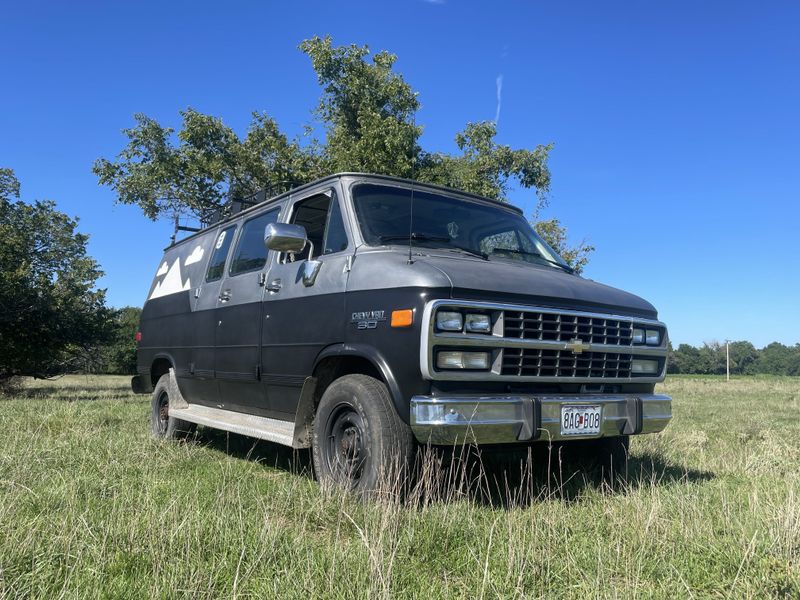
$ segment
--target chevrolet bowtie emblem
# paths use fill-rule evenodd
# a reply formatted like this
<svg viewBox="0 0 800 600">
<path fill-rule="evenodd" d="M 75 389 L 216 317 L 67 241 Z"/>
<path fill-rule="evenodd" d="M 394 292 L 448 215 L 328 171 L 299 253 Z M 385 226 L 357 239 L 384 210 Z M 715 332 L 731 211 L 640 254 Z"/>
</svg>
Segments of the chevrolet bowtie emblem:
<svg viewBox="0 0 800 600">
<path fill-rule="evenodd" d="M 580 354 L 590 348 L 590 344 L 584 342 L 578 338 L 574 338 L 565 344 L 565 349 L 570 350 L 575 354 Z"/>
</svg>

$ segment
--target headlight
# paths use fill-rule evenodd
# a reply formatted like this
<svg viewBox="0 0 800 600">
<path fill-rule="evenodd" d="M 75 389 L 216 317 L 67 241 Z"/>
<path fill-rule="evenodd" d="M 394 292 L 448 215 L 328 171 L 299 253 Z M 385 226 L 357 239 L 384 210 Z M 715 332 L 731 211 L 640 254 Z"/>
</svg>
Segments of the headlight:
<svg viewBox="0 0 800 600">
<path fill-rule="evenodd" d="M 461 331 L 463 327 L 463 318 L 461 312 L 439 311 L 436 316 L 436 325 L 437 329 L 445 331 Z"/>
<path fill-rule="evenodd" d="M 662 342 L 661 331 L 657 329 L 647 329 L 639 327 L 633 328 L 632 343 L 636 345 L 648 345 L 657 346 Z"/>
<path fill-rule="evenodd" d="M 467 314 L 465 323 L 467 332 L 478 333 L 489 333 L 491 330 L 491 320 L 489 315 L 479 314 Z"/>
<path fill-rule="evenodd" d="M 660 363 L 656 360 L 634 359 L 631 364 L 631 369 L 633 374 L 657 374 Z"/>
<path fill-rule="evenodd" d="M 485 370 L 489 369 L 490 363 L 490 356 L 488 352 L 439 351 L 437 355 L 437 367 L 441 369 L 456 369 Z"/>
</svg>

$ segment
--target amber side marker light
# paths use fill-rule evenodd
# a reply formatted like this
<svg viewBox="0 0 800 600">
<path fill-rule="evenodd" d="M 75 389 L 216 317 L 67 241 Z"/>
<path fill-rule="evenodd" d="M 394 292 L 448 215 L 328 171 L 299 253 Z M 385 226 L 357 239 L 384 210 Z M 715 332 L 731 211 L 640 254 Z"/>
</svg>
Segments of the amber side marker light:
<svg viewBox="0 0 800 600">
<path fill-rule="evenodd" d="M 401 310 L 396 310 L 392 311 L 391 318 L 391 327 L 408 327 L 412 325 L 413 321 L 413 310 L 409 309 L 405 309 Z"/>
</svg>

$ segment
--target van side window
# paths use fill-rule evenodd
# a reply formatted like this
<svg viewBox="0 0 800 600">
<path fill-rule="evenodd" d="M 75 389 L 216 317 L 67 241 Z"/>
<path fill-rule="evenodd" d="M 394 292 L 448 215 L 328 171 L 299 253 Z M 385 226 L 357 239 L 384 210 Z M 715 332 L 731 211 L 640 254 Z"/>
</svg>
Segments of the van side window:
<svg viewBox="0 0 800 600">
<path fill-rule="evenodd" d="M 346 233 L 339 203 L 335 197 L 331 201 L 331 206 L 328 217 L 328 222 L 325 235 L 325 241 L 323 254 L 330 254 L 342 251 L 346 249 L 348 244 L 348 239 Z"/>
<path fill-rule="evenodd" d="M 264 244 L 264 234 L 266 225 L 277 222 L 279 209 L 275 209 L 245 222 L 238 240 L 235 253 L 228 273 L 233 276 L 243 273 L 260 269 L 265 265 L 267 257 L 267 250 Z"/>
<path fill-rule="evenodd" d="M 235 226 L 231 226 L 221 231 L 218 236 L 215 244 L 213 253 L 209 262 L 206 278 L 206 282 L 210 282 L 218 280 L 222 277 L 227 256 L 234 234 Z"/>
<path fill-rule="evenodd" d="M 301 225 L 305 228 L 308 240 L 313 244 L 313 256 L 308 256 L 308 246 L 300 253 L 295 256 L 295 260 L 303 260 L 307 258 L 316 258 L 323 254 L 329 254 L 340 251 L 346 248 L 348 243 L 340 208 L 335 194 L 319 194 L 298 202 L 295 206 L 291 223 Z"/>
</svg>

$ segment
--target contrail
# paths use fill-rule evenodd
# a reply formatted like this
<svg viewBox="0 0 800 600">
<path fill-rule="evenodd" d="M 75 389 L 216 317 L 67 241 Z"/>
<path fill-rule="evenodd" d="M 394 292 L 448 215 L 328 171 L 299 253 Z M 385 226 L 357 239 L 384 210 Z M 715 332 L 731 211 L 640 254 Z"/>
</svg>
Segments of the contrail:
<svg viewBox="0 0 800 600">
<path fill-rule="evenodd" d="M 496 77 L 496 90 L 497 104 L 496 109 L 495 124 L 498 125 L 501 111 L 502 99 L 503 75 L 501 74 Z"/>
</svg>

